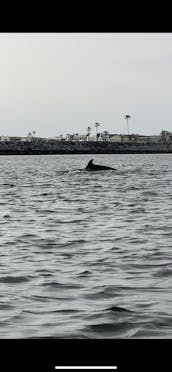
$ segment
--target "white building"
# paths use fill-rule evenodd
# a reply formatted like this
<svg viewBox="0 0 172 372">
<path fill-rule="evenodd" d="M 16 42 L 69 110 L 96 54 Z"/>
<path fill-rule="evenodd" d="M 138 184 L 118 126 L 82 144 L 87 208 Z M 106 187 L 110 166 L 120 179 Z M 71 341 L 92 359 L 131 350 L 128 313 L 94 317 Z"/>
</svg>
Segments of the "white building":
<svg viewBox="0 0 172 372">
<path fill-rule="evenodd" d="M 21 137 L 20 141 L 23 142 L 31 142 L 32 140 L 32 138 L 30 137 Z"/>
<path fill-rule="evenodd" d="M 85 135 L 79 134 L 67 134 L 65 140 L 68 141 L 78 142 L 89 141 L 95 141 L 96 139 L 96 137 L 94 136 L 83 134 Z"/>
<path fill-rule="evenodd" d="M 5 142 L 9 142 L 10 141 L 10 137 L 8 136 L 0 136 L 0 141 Z"/>
<path fill-rule="evenodd" d="M 124 134 L 122 135 L 121 136 L 121 142 L 123 143 L 138 142 L 138 135 L 133 134 L 129 135 Z"/>
<path fill-rule="evenodd" d="M 65 140 L 68 141 L 76 141 L 74 142 L 79 141 L 87 141 L 87 137 L 88 137 L 87 135 L 73 134 L 67 134 Z"/>
<path fill-rule="evenodd" d="M 109 141 L 112 142 L 117 142 L 117 143 L 121 142 L 121 135 L 119 135 L 113 134 L 115 135 L 111 134 L 109 136 Z"/>
</svg>

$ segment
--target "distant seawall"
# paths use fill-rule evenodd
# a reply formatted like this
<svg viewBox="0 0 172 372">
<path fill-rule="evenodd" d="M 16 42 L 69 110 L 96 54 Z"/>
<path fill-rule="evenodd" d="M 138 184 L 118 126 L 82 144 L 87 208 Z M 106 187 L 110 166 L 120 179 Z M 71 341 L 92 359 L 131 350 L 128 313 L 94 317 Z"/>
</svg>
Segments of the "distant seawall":
<svg viewBox="0 0 172 372">
<path fill-rule="evenodd" d="M 55 140 L 47 140 L 34 138 L 32 141 L 24 142 L 18 140 L 14 141 L 4 142 L 6 141 L 0 141 L 0 155 L 28 155 L 51 154 L 113 154 L 128 153 L 126 154 L 135 153 L 172 153 L 172 143 L 153 143 L 149 144 L 143 143 L 127 143 L 105 142 L 93 142 L 89 141 L 79 142 L 59 141 Z"/>
</svg>

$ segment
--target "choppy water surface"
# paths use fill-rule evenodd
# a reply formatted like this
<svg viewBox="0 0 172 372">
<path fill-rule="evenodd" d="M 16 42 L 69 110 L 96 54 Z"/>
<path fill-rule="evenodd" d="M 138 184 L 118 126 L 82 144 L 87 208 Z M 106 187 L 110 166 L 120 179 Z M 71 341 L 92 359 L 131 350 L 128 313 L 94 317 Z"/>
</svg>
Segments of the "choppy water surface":
<svg viewBox="0 0 172 372">
<path fill-rule="evenodd" d="M 82 170 L 93 155 L 15 156 L 0 156 L 0 338 L 56 337 L 61 338 L 126 338 L 130 337 L 141 338 L 172 338 L 172 167 L 172 154 L 123 155 L 94 155 L 95 163 L 116 167 L 118 171 L 87 172 Z"/>
</svg>

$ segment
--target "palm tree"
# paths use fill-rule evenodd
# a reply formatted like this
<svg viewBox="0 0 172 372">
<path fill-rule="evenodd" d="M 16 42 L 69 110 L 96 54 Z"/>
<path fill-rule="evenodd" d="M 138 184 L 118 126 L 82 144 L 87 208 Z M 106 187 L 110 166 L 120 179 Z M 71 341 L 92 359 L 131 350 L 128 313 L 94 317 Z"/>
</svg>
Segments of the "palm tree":
<svg viewBox="0 0 172 372">
<path fill-rule="evenodd" d="M 131 117 L 131 116 L 127 114 L 126 116 L 125 114 L 125 118 L 127 121 L 127 130 L 129 136 L 129 130 L 128 121 Z"/>
<path fill-rule="evenodd" d="M 97 133 L 97 128 L 101 125 L 97 122 L 95 123 L 96 131 L 96 142 L 98 138 Z"/>
</svg>

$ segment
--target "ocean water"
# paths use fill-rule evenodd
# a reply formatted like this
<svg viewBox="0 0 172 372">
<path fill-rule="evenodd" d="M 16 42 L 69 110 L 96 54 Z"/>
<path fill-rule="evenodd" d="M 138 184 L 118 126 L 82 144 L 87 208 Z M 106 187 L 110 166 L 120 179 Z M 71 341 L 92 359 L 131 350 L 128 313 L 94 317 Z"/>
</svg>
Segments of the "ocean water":
<svg viewBox="0 0 172 372">
<path fill-rule="evenodd" d="M 79 155 L 1 156 L 0 161 L 0 338 L 104 338 L 172 338 L 172 154 L 116 154 L 112 155 Z M 95 163 L 115 167 L 116 171 L 87 172 L 83 170 L 87 163 L 94 156 Z"/>
</svg>

